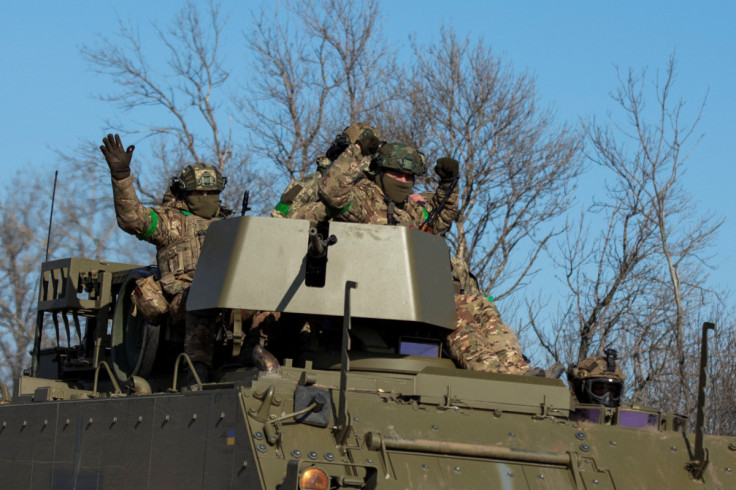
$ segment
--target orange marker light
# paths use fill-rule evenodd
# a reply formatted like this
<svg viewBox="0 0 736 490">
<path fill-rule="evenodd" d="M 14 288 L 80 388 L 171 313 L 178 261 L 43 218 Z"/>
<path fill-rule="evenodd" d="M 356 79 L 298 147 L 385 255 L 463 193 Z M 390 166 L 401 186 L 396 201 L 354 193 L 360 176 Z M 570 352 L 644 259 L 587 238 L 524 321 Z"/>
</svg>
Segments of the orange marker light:
<svg viewBox="0 0 736 490">
<path fill-rule="evenodd" d="M 329 490 L 329 477 L 324 471 L 318 468 L 310 468 L 305 471 L 302 474 L 299 481 L 299 488 L 302 490 Z"/>
</svg>

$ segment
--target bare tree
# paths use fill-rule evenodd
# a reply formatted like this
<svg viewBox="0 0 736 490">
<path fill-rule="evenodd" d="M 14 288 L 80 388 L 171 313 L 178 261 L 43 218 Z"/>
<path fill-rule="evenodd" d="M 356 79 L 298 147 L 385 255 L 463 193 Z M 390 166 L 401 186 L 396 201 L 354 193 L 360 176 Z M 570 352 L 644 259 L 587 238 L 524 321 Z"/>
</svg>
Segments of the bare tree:
<svg viewBox="0 0 736 490">
<path fill-rule="evenodd" d="M 0 203 L 0 253 L 2 257 L 0 262 L 0 351 L 2 358 L 0 365 L 0 376 L 5 381 L 15 380 L 20 375 L 33 339 L 40 267 L 45 255 L 47 226 L 43 226 L 49 216 L 49 206 L 53 179 L 30 179 L 27 173 L 18 181 L 31 182 L 31 187 L 23 193 L 7 192 Z M 48 200 L 30 197 L 36 195 L 49 196 Z M 49 249 L 53 252 L 53 243 Z"/>
<path fill-rule="evenodd" d="M 246 96 L 240 98 L 241 120 L 252 134 L 251 146 L 259 156 L 292 180 L 314 171 L 314 158 L 325 150 L 335 134 L 351 123 L 372 118 L 372 112 L 384 99 L 379 96 L 388 70 L 385 65 L 389 50 L 380 32 L 380 1 L 332 0 L 323 3 L 312 0 L 286 1 L 287 9 L 262 10 L 253 21 L 254 28 L 245 35 L 254 57 L 253 70 L 256 78 Z"/>
<path fill-rule="evenodd" d="M 233 132 L 230 97 L 226 91 L 230 72 L 222 65 L 221 38 L 227 24 L 217 4 L 211 2 L 207 8 L 201 9 L 191 0 L 175 16 L 168 28 L 151 25 L 159 41 L 159 46 L 143 46 L 136 27 L 119 21 L 116 39 L 102 37 L 94 48 L 84 47 L 82 53 L 92 69 L 110 78 L 118 88 L 117 92 L 99 97 L 103 100 L 111 102 L 130 117 L 124 124 L 117 123 L 117 118 L 110 118 L 105 124 L 116 131 L 155 139 L 152 155 L 137 154 L 133 162 L 148 169 L 136 176 L 141 195 L 153 202 L 159 201 L 163 193 L 162 184 L 188 163 L 205 162 L 216 165 L 233 183 L 256 184 L 258 188 L 267 188 L 268 179 L 258 180 L 257 173 L 247 173 L 248 155 L 236 142 L 244 137 L 236 138 Z M 224 192 L 225 202 L 237 202 L 237 186 L 231 185 Z M 152 53 L 160 47 L 166 55 L 166 65 L 152 61 Z M 139 122 L 133 118 L 140 112 L 156 123 Z M 158 111 L 152 116 L 150 110 L 151 106 Z"/>
<path fill-rule="evenodd" d="M 707 392 L 708 400 L 706 407 L 707 422 L 706 429 L 709 433 L 724 435 L 736 435 L 736 408 L 733 397 L 736 392 L 736 327 L 733 308 L 729 307 L 725 312 L 723 308 L 715 308 L 710 316 L 718 321 L 716 329 L 710 337 L 709 344 L 709 351 L 708 388 Z"/>
<path fill-rule="evenodd" d="M 568 306 L 554 326 L 554 335 L 535 329 L 550 355 L 556 356 L 565 351 L 574 356 L 567 361 L 578 361 L 613 345 L 619 346 L 628 377 L 628 393 L 633 400 L 688 414 L 693 413 L 700 322 L 707 305 L 718 301 L 718 296 L 707 287 L 708 269 L 707 246 L 723 221 L 712 215 L 695 216 L 693 203 L 682 187 L 684 165 L 700 138 L 696 131 L 703 105 L 697 109 L 690 124 L 683 123 L 684 100 L 673 100 L 672 89 L 676 74 L 675 61 L 671 58 L 664 73 L 652 84 L 657 107 L 650 111 L 646 106 L 646 70 L 638 74 L 631 70 L 619 78 L 620 86 L 612 96 L 623 115 L 624 125 L 613 122 L 604 126 L 591 119 L 584 124 L 590 146 L 589 159 L 607 172 L 606 198 L 590 207 L 587 220 L 607 224 L 598 230 L 598 238 L 587 242 L 590 231 L 581 221 L 577 228 L 569 230 L 561 261 L 570 293 Z"/>
<path fill-rule="evenodd" d="M 555 125 L 551 109 L 540 108 L 534 78 L 526 73 L 516 74 L 512 67 L 498 58 L 482 40 L 472 44 L 468 38 L 459 39 L 451 28 L 442 28 L 440 40 L 427 46 L 414 45 L 415 62 L 399 91 L 404 95 L 405 123 L 394 124 L 411 128 L 407 135 L 431 157 L 452 156 L 462 163 L 460 205 L 456 228 L 450 236 L 459 256 L 466 260 L 477 275 L 484 289 L 489 289 L 498 300 L 522 288 L 533 272 L 536 261 L 550 239 L 559 231 L 549 225 L 550 220 L 561 215 L 568 209 L 575 178 L 582 171 L 579 156 L 582 141 L 573 129 Z"/>
</svg>

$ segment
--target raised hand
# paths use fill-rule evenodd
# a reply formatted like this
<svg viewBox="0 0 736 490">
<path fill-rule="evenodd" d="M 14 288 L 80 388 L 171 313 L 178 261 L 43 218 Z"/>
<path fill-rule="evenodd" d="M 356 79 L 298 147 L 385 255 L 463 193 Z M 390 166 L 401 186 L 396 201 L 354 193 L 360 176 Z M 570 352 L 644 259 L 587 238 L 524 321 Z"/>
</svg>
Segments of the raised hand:
<svg viewBox="0 0 736 490">
<path fill-rule="evenodd" d="M 105 158 L 110 170 L 112 177 L 117 180 L 124 179 L 130 175 L 130 164 L 135 147 L 132 145 L 125 149 L 118 134 L 109 134 L 103 141 L 104 145 L 99 146 Z"/>
</svg>

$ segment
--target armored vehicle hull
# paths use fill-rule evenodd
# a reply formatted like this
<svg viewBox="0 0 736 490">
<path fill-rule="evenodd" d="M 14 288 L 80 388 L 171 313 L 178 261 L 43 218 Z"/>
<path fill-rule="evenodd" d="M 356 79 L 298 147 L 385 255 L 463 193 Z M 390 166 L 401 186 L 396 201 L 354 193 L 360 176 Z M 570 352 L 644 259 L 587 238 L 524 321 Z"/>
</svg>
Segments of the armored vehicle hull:
<svg viewBox="0 0 736 490">
<path fill-rule="evenodd" d="M 436 489 L 500 488 L 505 489 L 736 489 L 736 437 L 703 437 L 704 461 L 696 458 L 696 437 L 684 432 L 686 420 L 650 407 L 578 405 L 561 379 L 473 372 L 459 369 L 436 348 L 455 323 L 446 247 L 440 239 L 416 230 L 360 225 L 330 225 L 338 242 L 324 249 L 315 266 L 308 222 L 245 218 L 229 220 L 210 228 L 190 296 L 189 309 L 270 310 L 290 319 L 306 318 L 311 326 L 309 348 L 289 349 L 289 356 L 279 356 L 280 366 L 252 367 L 228 358 L 217 364 L 212 382 L 182 388 L 180 366 L 187 364 L 186 356 L 163 356 L 165 331 L 162 326 L 150 372 L 140 377 L 141 358 L 152 356 L 151 329 L 143 322 L 127 322 L 126 335 L 136 338 L 134 345 L 117 346 L 108 324 L 124 304 L 126 277 L 140 266 L 71 259 L 45 264 L 33 368 L 15 383 L 13 396 L 4 389 L 0 411 L 0 474 L 4 488 L 99 488 Z M 72 346 L 60 325 L 73 337 L 77 316 L 88 320 L 78 346 Z M 54 348 L 41 347 L 50 316 L 59 340 Z M 237 343 L 238 334 L 225 337 L 227 350 Z M 307 286 L 309 275 L 321 276 L 317 286 Z M 400 283 L 402 295 L 385 293 Z M 287 337 L 285 344 L 298 343 L 296 337 Z M 390 250 L 393 258 L 377 260 Z M 123 350 L 131 362 L 120 362 Z M 319 334 L 342 342 L 323 341 Z"/>
</svg>

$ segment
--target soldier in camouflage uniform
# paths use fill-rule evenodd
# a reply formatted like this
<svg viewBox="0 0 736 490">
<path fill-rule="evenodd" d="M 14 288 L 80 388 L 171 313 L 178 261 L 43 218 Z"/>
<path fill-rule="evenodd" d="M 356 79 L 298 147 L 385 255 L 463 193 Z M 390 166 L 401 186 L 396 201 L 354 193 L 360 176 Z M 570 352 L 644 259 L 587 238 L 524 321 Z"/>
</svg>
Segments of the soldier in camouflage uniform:
<svg viewBox="0 0 736 490">
<path fill-rule="evenodd" d="M 451 192 L 435 226 L 431 231 L 441 235 L 448 231 L 457 214 L 458 189 L 450 183 L 459 173 L 458 162 L 450 158 L 439 159 L 435 170 L 440 177 L 440 186 L 435 194 L 418 199 L 408 199 L 414 179 L 399 180 L 396 171 L 420 176 L 424 170 L 424 158 L 405 144 L 382 145 L 373 161 L 374 181 L 354 178 L 361 174 L 355 149 L 348 148 L 334 164 L 320 183 L 320 195 L 328 205 L 328 214 L 332 214 L 334 219 L 354 222 L 411 226 L 421 226 L 426 220 L 428 213 L 425 206 L 431 209 L 440 204 L 447 192 Z M 456 259 L 451 261 L 456 288 L 457 329 L 445 339 L 452 359 L 460 366 L 471 370 L 517 374 L 523 374 L 531 369 L 523 358 L 517 338 L 511 329 L 502 323 L 494 304 L 481 294 L 475 279 L 470 273 L 464 261 Z"/>
<path fill-rule="evenodd" d="M 114 202 L 118 225 L 123 230 L 155 245 L 157 250 L 157 263 L 161 275 L 160 283 L 169 306 L 169 317 L 175 325 L 185 319 L 186 328 L 185 349 L 192 360 L 199 375 L 205 382 L 212 362 L 217 310 L 186 312 L 185 307 L 188 293 L 207 230 L 211 223 L 227 216 L 230 212 L 221 206 L 219 195 L 227 181 L 216 167 L 204 163 L 191 164 L 184 168 L 179 176 L 173 178 L 171 186 L 159 207 L 147 208 L 140 203 L 134 188 L 130 167 L 134 146 L 124 149 L 119 136 L 108 135 L 100 148 L 111 171 Z"/>
<path fill-rule="evenodd" d="M 433 233 L 442 234 L 449 229 L 457 214 L 458 188 L 451 184 L 458 174 L 458 162 L 450 158 L 439 158 L 435 171 L 440 178 L 440 185 L 425 207 L 408 199 L 413 187 L 415 176 L 422 176 L 426 171 L 424 157 L 410 146 L 398 143 L 384 144 L 375 152 L 378 141 L 367 137 L 348 147 L 333 164 L 319 184 L 319 195 L 326 208 L 327 215 L 337 221 L 418 227 L 424 224 L 431 210 L 438 207 L 449 192 L 444 206 L 440 211 Z M 367 178 L 362 166 L 363 158 L 376 152 L 371 161 L 370 170 L 375 176 L 371 179 Z"/>
<path fill-rule="evenodd" d="M 499 313 L 493 301 L 480 291 L 476 278 L 470 271 L 465 261 L 455 256 L 450 259 L 454 287 L 457 319 L 457 328 L 446 339 L 450 356 L 459 366 L 469 369 L 479 371 L 512 374 L 525 374 L 531 370 L 523 355 L 517 337 L 511 328 L 502 323 Z"/>
<path fill-rule="evenodd" d="M 493 303 L 483 296 L 476 294 L 456 294 L 455 298 L 457 321 L 457 328 L 446 338 L 450 357 L 460 366 L 470 370 L 488 372 L 512 374 L 525 374 L 530 368 L 522 354 L 517 338 L 511 328 L 503 324 Z"/>
<path fill-rule="evenodd" d="M 311 202 L 314 202 L 318 200 L 317 188 L 319 180 L 323 177 L 327 169 L 332 162 L 325 155 L 321 155 L 316 159 L 317 171 L 303 177 L 290 183 L 282 194 L 279 202 L 274 208 L 271 213 L 271 217 L 278 218 L 283 218 L 287 217 L 290 211 L 295 210 Z"/>
<path fill-rule="evenodd" d="M 271 214 L 272 217 L 280 218 L 284 217 L 295 217 L 294 213 L 289 216 L 290 211 L 295 211 L 305 205 L 318 201 L 318 184 L 331 164 L 351 143 L 356 144 L 362 136 L 371 134 L 380 140 L 381 136 L 377 129 L 364 122 L 359 122 L 346 127 L 341 133 L 336 136 L 326 154 L 316 158 L 317 171 L 290 183 L 282 194 L 280 201 L 275 207 Z M 366 169 L 371 158 L 366 158 L 363 163 Z"/>
<path fill-rule="evenodd" d="M 598 355 L 587 358 L 577 364 L 573 364 L 568 368 L 567 375 L 571 391 L 579 403 L 586 403 L 603 405 L 609 407 L 619 407 L 624 385 L 624 376 L 622 371 L 616 363 L 617 353 L 614 349 L 605 349 L 605 356 Z"/>
</svg>

